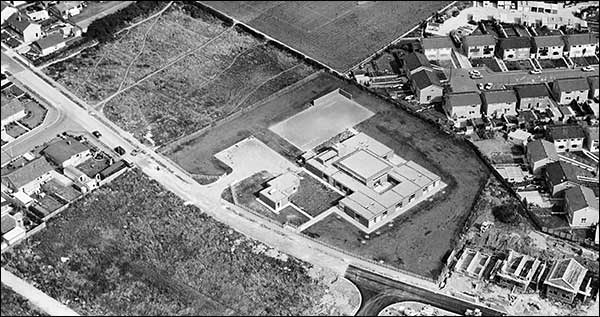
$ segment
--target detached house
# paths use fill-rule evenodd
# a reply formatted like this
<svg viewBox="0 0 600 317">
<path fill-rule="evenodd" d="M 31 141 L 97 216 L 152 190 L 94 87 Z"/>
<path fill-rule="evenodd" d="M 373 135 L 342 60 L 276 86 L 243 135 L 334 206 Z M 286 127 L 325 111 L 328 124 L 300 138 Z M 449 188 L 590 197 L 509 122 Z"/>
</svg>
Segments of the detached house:
<svg viewBox="0 0 600 317">
<path fill-rule="evenodd" d="M 440 81 L 438 77 L 433 71 L 427 70 L 421 70 L 411 76 L 411 86 L 415 95 L 417 101 L 421 104 L 428 104 L 442 100 L 443 90 Z"/>
<path fill-rule="evenodd" d="M 444 104 L 444 108 L 449 117 L 452 119 L 457 127 L 462 126 L 470 119 L 481 118 L 481 98 L 478 92 L 467 92 L 465 93 L 453 93 L 448 95 L 445 103 Z"/>
<path fill-rule="evenodd" d="M 569 56 L 573 57 L 594 56 L 598 51 L 598 33 L 583 33 L 581 34 L 570 34 L 565 36 L 566 48 Z"/>
<path fill-rule="evenodd" d="M 415 73 L 424 70 L 432 70 L 431 65 L 425 55 L 416 52 L 405 55 L 403 67 L 406 74 L 409 77 Z"/>
<path fill-rule="evenodd" d="M 45 56 L 50 54 L 66 46 L 66 39 L 63 37 L 62 32 L 58 31 L 59 32 L 54 32 L 49 34 L 43 38 L 36 41 L 34 45 L 40 52 L 41 56 Z"/>
<path fill-rule="evenodd" d="M 552 105 L 552 100 L 550 95 L 547 89 L 545 84 L 533 84 L 531 85 L 526 85 L 516 86 L 515 88 L 518 98 L 518 102 L 519 110 L 544 110 Z"/>
<path fill-rule="evenodd" d="M 581 151 L 583 148 L 585 133 L 582 127 L 578 125 L 558 125 L 549 127 L 547 131 L 549 140 L 553 142 L 557 152 Z"/>
<path fill-rule="evenodd" d="M 85 6 L 84 1 L 59 1 L 61 2 L 51 7 L 51 11 L 65 19 L 67 19 L 72 16 L 80 14 Z"/>
<path fill-rule="evenodd" d="M 499 39 L 498 48 L 496 51 L 496 55 L 501 58 L 508 61 L 513 60 L 524 60 L 530 58 L 531 42 L 530 37 L 511 37 L 507 38 Z"/>
<path fill-rule="evenodd" d="M 598 224 L 599 214 L 599 202 L 592 189 L 582 186 L 576 186 L 567 189 L 565 192 L 564 209 L 568 220 L 571 227 L 594 227 Z"/>
<path fill-rule="evenodd" d="M 469 58 L 491 58 L 494 56 L 496 44 L 496 39 L 492 35 L 486 34 L 488 35 L 468 35 L 463 38 L 463 50 L 465 55 Z"/>
<path fill-rule="evenodd" d="M 49 160 L 62 167 L 72 166 L 76 166 L 84 162 L 88 159 L 92 157 L 90 148 L 72 137 L 67 137 L 67 138 L 56 141 L 47 146 L 42 152 Z"/>
<path fill-rule="evenodd" d="M 564 105 L 569 104 L 574 100 L 580 103 L 586 100 L 589 94 L 589 86 L 588 81 L 584 78 L 569 78 L 565 79 L 556 79 L 553 83 L 553 87 L 552 89 L 556 99 L 559 103 Z"/>
<path fill-rule="evenodd" d="M 445 36 L 446 37 L 440 37 L 422 38 L 422 45 L 424 53 L 428 60 L 450 60 L 451 58 L 452 49 L 455 47 L 452 41 L 449 37 Z"/>
<path fill-rule="evenodd" d="M 581 294 L 584 296 L 590 296 L 590 285 L 591 281 L 589 278 L 587 285 L 583 283 L 588 270 L 576 261 L 576 260 L 572 259 L 568 259 L 558 260 L 552 267 L 544 284 L 547 287 L 546 294 L 549 299 L 569 304 L 573 302 L 577 294 Z"/>
<path fill-rule="evenodd" d="M 40 190 L 41 185 L 52 179 L 57 174 L 49 163 L 42 156 L 13 171 L 2 178 L 2 183 L 15 192 L 21 192 L 27 195 L 32 195 Z"/>
<path fill-rule="evenodd" d="M 538 36 L 533 38 L 533 44 L 531 52 L 531 56 L 535 58 L 542 59 L 558 59 L 562 58 L 565 44 L 562 35 L 552 35 L 550 36 Z"/>
<path fill-rule="evenodd" d="M 268 187 L 259 192 L 259 196 L 260 200 L 275 212 L 277 213 L 288 205 L 290 201 L 290 197 L 297 192 L 300 182 L 298 176 L 290 172 L 287 172 L 271 180 L 267 183 Z"/>
<path fill-rule="evenodd" d="M 539 175 L 544 167 L 549 164 L 553 162 L 557 162 L 559 158 L 555 148 L 553 144 L 545 140 L 542 139 L 538 139 L 528 143 L 526 149 L 526 154 L 529 166 L 533 174 Z"/>
<path fill-rule="evenodd" d="M 41 25 L 29 19 L 27 16 L 20 13 L 17 13 L 10 16 L 6 21 L 7 25 L 22 37 L 24 43 L 29 43 L 35 41 L 41 38 L 43 33 L 42 32 Z"/>
<path fill-rule="evenodd" d="M 517 98 L 516 94 L 514 90 L 510 89 L 511 90 L 490 90 L 482 92 L 483 101 L 483 114 L 488 117 L 500 118 L 504 115 L 516 116 Z"/>
</svg>

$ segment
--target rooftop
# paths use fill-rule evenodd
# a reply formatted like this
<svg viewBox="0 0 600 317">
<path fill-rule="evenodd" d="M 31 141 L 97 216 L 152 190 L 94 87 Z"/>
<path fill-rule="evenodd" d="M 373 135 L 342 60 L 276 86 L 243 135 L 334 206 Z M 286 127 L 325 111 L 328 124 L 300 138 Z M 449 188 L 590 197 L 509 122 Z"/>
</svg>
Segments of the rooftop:
<svg viewBox="0 0 600 317">
<path fill-rule="evenodd" d="M 594 89 L 595 90 L 599 89 L 599 76 L 591 76 L 587 78 L 589 79 L 588 80 L 590 85 L 590 89 Z"/>
<path fill-rule="evenodd" d="M 493 90 L 483 91 L 482 94 L 483 98 L 487 104 L 506 103 L 516 103 L 517 101 L 516 92 L 512 89 L 508 89 L 506 90 Z"/>
<path fill-rule="evenodd" d="M 422 38 L 422 45 L 423 49 L 429 49 L 448 48 L 452 48 L 455 46 L 454 45 L 450 38 L 446 36 L 442 36 L 444 37 L 438 37 Z"/>
<path fill-rule="evenodd" d="M 339 160 L 337 164 L 345 170 L 365 180 L 381 175 L 390 170 L 391 166 L 382 159 L 367 151 L 363 150 L 358 150 L 353 153 Z"/>
<path fill-rule="evenodd" d="M 503 38 L 499 40 L 499 47 L 502 49 L 510 49 L 527 48 L 531 47 L 531 41 L 529 37 L 511 37 L 507 38 Z"/>
<path fill-rule="evenodd" d="M 570 34 L 566 36 L 566 42 L 569 46 L 574 45 L 582 45 L 589 44 L 598 43 L 598 33 L 581 33 L 577 34 Z"/>
<path fill-rule="evenodd" d="M 464 93 L 455 93 L 449 94 L 447 100 L 448 104 L 452 107 L 471 106 L 477 105 L 481 105 L 481 98 L 479 93 L 475 92 L 468 92 Z"/>
<path fill-rule="evenodd" d="M 547 97 L 549 96 L 547 88 L 545 84 L 532 84 L 530 85 L 521 85 L 515 86 L 515 89 L 519 98 L 528 98 L 543 97 Z"/>
<path fill-rule="evenodd" d="M 357 149 L 367 149 L 374 154 L 380 157 L 384 157 L 394 152 L 393 150 L 382 143 L 372 138 L 366 134 L 361 132 L 345 140 L 337 146 L 340 156 L 345 156 L 349 154 Z"/>
<path fill-rule="evenodd" d="M 10 26 L 18 32 L 21 33 L 30 25 L 34 24 L 38 24 L 33 21 L 26 15 L 19 12 L 12 15 L 7 19 L 6 24 L 10 25 Z"/>
<path fill-rule="evenodd" d="M 463 42 L 467 47 L 480 46 L 495 46 L 496 42 L 496 40 L 493 35 L 487 34 L 485 35 L 470 35 L 466 36 L 463 38 Z"/>
<path fill-rule="evenodd" d="M 567 78 L 565 79 L 556 79 L 554 82 L 554 87 L 560 92 L 583 91 L 589 90 L 589 85 L 586 78 Z"/>
<path fill-rule="evenodd" d="M 552 143 L 542 139 L 538 139 L 528 143 L 527 146 L 527 151 L 530 155 L 532 161 L 537 162 L 544 159 L 549 159 L 554 161 L 558 161 L 558 155 L 554 146 Z"/>
<path fill-rule="evenodd" d="M 427 59 L 423 54 L 416 52 L 414 52 L 409 54 L 404 58 L 404 62 L 409 71 L 412 71 L 422 66 L 430 68 L 432 66 L 431 65 Z"/>
<path fill-rule="evenodd" d="M 585 138 L 585 133 L 582 127 L 578 125 L 558 125 L 556 126 L 552 126 L 548 127 L 548 135 L 551 140 L 559 140 L 575 138 Z"/>
<path fill-rule="evenodd" d="M 538 36 L 533 38 L 535 46 L 539 48 L 542 47 L 547 47 L 562 46 L 566 45 L 564 43 L 563 37 L 560 35 L 551 35 L 547 36 Z"/>
<path fill-rule="evenodd" d="M 570 292 L 575 293 L 579 290 L 582 282 L 588 270 L 572 258 L 568 259 L 559 260 L 553 267 L 547 279 L 544 283 Z"/>
<path fill-rule="evenodd" d="M 599 133 L 600 132 L 599 127 L 591 127 L 589 126 L 585 128 L 585 129 L 587 137 L 592 140 L 598 140 L 600 136 Z"/>
<path fill-rule="evenodd" d="M 569 202 L 569 205 L 572 211 L 576 211 L 585 208 L 589 207 L 594 208 L 597 212 L 599 208 L 599 202 L 594 194 L 593 190 L 587 187 L 583 186 L 576 186 L 568 188 L 565 192 L 565 200 Z"/>
<path fill-rule="evenodd" d="M 46 147 L 43 151 L 44 155 L 45 155 L 59 165 L 69 159 L 74 155 L 78 154 L 90 149 L 90 148 L 74 138 L 69 136 L 64 139 L 59 140 L 52 143 Z"/>
<path fill-rule="evenodd" d="M 562 161 L 559 161 L 548 164 L 546 167 L 546 172 L 548 176 L 549 181 L 554 185 L 556 185 L 566 181 L 576 182 L 577 180 L 578 171 L 576 167 L 568 163 Z"/>
<path fill-rule="evenodd" d="M 433 85 L 441 87 L 441 83 L 438 76 L 431 71 L 425 69 L 418 72 L 412 75 L 411 79 L 414 81 L 415 85 L 418 89 L 423 89 L 429 87 Z"/>
<path fill-rule="evenodd" d="M 67 39 L 65 39 L 60 31 L 56 31 L 49 34 L 43 38 L 40 39 L 35 42 L 40 49 L 44 49 L 52 47 L 56 45 L 65 41 Z"/>
<path fill-rule="evenodd" d="M 47 161 L 44 157 L 38 157 L 38 158 L 21 167 L 10 173 L 2 177 L 9 181 L 17 188 L 19 188 L 29 183 L 34 180 L 38 177 L 48 172 L 53 170 L 53 168 Z"/>
</svg>

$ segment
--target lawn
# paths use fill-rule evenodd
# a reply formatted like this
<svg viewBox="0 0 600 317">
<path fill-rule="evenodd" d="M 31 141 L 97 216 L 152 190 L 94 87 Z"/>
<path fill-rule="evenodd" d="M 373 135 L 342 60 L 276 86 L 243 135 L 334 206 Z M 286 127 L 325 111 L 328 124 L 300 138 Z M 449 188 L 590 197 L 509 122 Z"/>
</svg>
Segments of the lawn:
<svg viewBox="0 0 600 317">
<path fill-rule="evenodd" d="M 121 34 L 114 40 L 85 50 L 71 59 L 51 65 L 44 70 L 52 77 L 91 104 L 96 104 L 119 91 L 117 95 L 100 106 L 107 117 L 142 140 L 157 145 L 163 145 L 208 126 L 225 117 L 246 108 L 276 91 L 312 73 L 313 69 L 299 60 L 235 28 L 225 26 L 222 21 L 191 4 L 176 2 L 159 18 L 151 19 Z"/>
<path fill-rule="evenodd" d="M 565 68 L 569 67 L 568 66 L 562 57 L 561 59 L 537 59 L 538 62 L 543 69 Z"/>
<path fill-rule="evenodd" d="M 315 1 L 305 2 L 276 2 L 222 1 L 220 2 L 206 2 L 206 4 L 249 25 L 313 58 L 326 64 L 339 71 L 344 72 L 387 44 L 396 39 L 446 5 L 449 1 L 398 1 L 366 2 L 362 3 L 349 1 L 339 2 L 319 2 Z"/>
<path fill-rule="evenodd" d="M 81 199 L 48 223 L 48 227 L 9 252 L 2 254 L 2 267 L 33 283 L 44 292 L 62 302 L 68 301 L 71 308 L 83 315 L 314 315 L 325 292 L 325 285 L 307 275 L 309 264 L 289 257 L 274 256 L 267 246 L 247 238 L 204 214 L 194 206 L 185 206 L 183 201 L 138 171 L 131 171 Z"/>
<path fill-rule="evenodd" d="M 489 171 L 465 142 L 446 134 L 430 124 L 409 114 L 385 101 L 365 93 L 356 86 L 322 72 L 313 76 L 308 80 L 261 104 L 245 115 L 226 122 L 207 131 L 196 138 L 168 152 L 169 157 L 188 171 L 194 173 L 223 173 L 210 163 L 213 155 L 252 134 L 288 159 L 295 160 L 300 151 L 270 131 L 268 127 L 293 115 L 306 108 L 307 104 L 316 97 L 339 87 L 352 94 L 354 100 L 377 114 L 355 127 L 390 147 L 403 158 L 414 161 L 441 177 L 448 186 L 443 194 L 439 194 L 432 203 L 427 202 L 414 208 L 406 225 L 396 226 L 379 242 L 349 250 L 367 257 L 379 257 L 388 259 L 390 264 L 397 265 L 415 272 L 431 276 L 438 275 L 444 254 L 453 247 L 454 239 L 476 198 L 478 190 L 486 180 Z M 402 258 L 403 264 L 395 259 Z"/>
<path fill-rule="evenodd" d="M 1 316 L 49 316 L 44 313 L 40 313 L 31 303 L 20 295 L 16 293 L 11 289 L 2 284 L 1 287 Z"/>
<path fill-rule="evenodd" d="M 530 70 L 534 68 L 529 60 L 518 60 L 514 61 L 504 61 L 504 63 L 509 71 L 518 70 Z"/>
<path fill-rule="evenodd" d="M 10 123 L 5 126 L 6 132 L 8 135 L 14 138 L 17 138 L 27 132 L 27 130 L 17 124 L 13 122 L 11 123 Z"/>
<path fill-rule="evenodd" d="M 43 121 L 47 113 L 47 109 L 35 101 L 34 100 L 30 100 L 24 104 L 27 116 L 24 118 L 18 121 L 30 129 L 32 129 L 40 125 Z"/>
<path fill-rule="evenodd" d="M 496 72 L 500 72 L 502 71 L 495 59 L 491 58 L 475 58 L 470 60 L 472 66 L 475 67 L 488 67 L 491 71 Z"/>
<path fill-rule="evenodd" d="M 291 196 L 291 201 L 305 212 L 314 217 L 320 214 L 336 204 L 342 197 L 339 193 L 328 187 L 312 176 L 302 171 L 299 176 L 301 177 L 298 192 Z"/>
</svg>

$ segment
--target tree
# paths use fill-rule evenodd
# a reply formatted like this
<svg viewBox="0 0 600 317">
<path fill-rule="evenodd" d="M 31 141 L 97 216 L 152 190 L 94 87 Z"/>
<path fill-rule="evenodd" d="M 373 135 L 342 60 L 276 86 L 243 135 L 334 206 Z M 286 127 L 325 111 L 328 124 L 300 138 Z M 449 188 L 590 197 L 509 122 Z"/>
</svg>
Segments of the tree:
<svg viewBox="0 0 600 317">
<path fill-rule="evenodd" d="M 518 212 L 519 206 L 515 204 L 505 205 L 497 206 L 493 207 L 492 212 L 495 218 L 502 222 L 510 224 L 517 224 L 520 220 L 520 216 Z"/>
</svg>

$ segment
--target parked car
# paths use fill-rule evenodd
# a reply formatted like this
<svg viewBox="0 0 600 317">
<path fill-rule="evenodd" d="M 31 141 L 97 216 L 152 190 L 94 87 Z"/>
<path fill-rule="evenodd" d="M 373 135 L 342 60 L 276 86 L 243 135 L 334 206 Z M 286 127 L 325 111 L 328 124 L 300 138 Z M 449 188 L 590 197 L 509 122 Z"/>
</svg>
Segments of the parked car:
<svg viewBox="0 0 600 317">
<path fill-rule="evenodd" d="M 591 66 L 584 66 L 583 68 L 582 66 L 582 71 L 586 72 L 590 72 L 594 71 L 594 68 Z"/>
<path fill-rule="evenodd" d="M 96 130 L 92 132 L 92 135 L 97 138 L 99 138 L 103 135 L 98 131 Z"/>
<path fill-rule="evenodd" d="M 482 83 L 478 83 L 477 86 L 479 89 L 480 90 L 484 90 L 484 84 Z"/>
<path fill-rule="evenodd" d="M 414 99 L 415 98 L 414 95 L 409 95 L 405 97 L 404 100 L 409 101 Z"/>
<path fill-rule="evenodd" d="M 114 148 L 114 151 L 120 155 L 124 155 L 126 152 L 124 148 L 120 146 L 118 146 Z"/>
<path fill-rule="evenodd" d="M 470 72 L 469 70 L 469 75 L 481 75 L 479 71 L 477 70 L 471 70 Z"/>
<path fill-rule="evenodd" d="M 492 83 L 488 83 L 485 85 L 485 89 L 488 90 L 492 88 L 493 86 L 493 84 Z"/>
<path fill-rule="evenodd" d="M 532 69 L 531 71 L 530 69 L 530 74 L 541 74 L 542 72 L 541 70 L 537 69 Z"/>
</svg>

